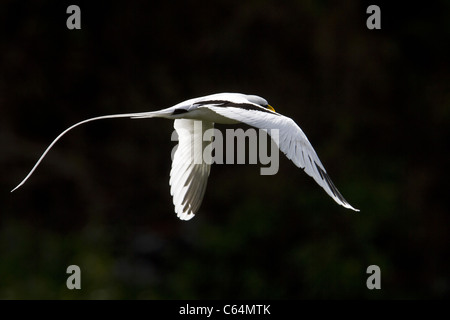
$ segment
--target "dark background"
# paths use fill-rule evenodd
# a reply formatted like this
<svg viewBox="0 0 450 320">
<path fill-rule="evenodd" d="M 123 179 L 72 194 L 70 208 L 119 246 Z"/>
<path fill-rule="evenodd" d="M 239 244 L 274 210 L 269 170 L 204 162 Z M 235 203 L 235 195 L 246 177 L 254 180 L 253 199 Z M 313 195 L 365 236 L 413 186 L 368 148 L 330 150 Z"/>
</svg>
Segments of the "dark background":
<svg viewBox="0 0 450 320">
<path fill-rule="evenodd" d="M 27 1 L 1 1 L 0 12 L 0 299 L 206 299 L 210 298 L 295 299 L 338 298 L 397 299 L 448 298 L 450 290 L 449 268 L 448 147 L 450 116 L 450 6 L 448 1 L 435 1 L 427 4 L 342 1 L 225 1 L 103 2 Z M 274 176 L 259 176 L 259 165 L 213 165 L 202 207 L 194 219 L 185 223 L 176 217 L 168 188 L 173 122 L 162 119 L 97 121 L 75 129 L 56 145 L 29 181 L 14 193 L 8 192 L 21 181 L 50 142 L 65 128 L 86 118 L 108 114 L 157 110 L 190 98 L 223 91 L 255 94 L 265 97 L 279 112 L 294 119 L 305 131 L 335 183 L 347 200 L 362 211 L 356 214 L 339 206 L 308 176 L 280 154 L 280 172 Z M 66 288 L 66 268 L 73 263 L 82 269 L 82 289 L 71 291 Z M 72 3 L 81 6 L 81 30 L 66 29 L 66 8 Z M 366 7 L 377 3 L 381 9 L 381 30 L 366 29 Z M 366 267 L 377 264 L 381 269 L 381 290 L 366 289 Z"/>
</svg>

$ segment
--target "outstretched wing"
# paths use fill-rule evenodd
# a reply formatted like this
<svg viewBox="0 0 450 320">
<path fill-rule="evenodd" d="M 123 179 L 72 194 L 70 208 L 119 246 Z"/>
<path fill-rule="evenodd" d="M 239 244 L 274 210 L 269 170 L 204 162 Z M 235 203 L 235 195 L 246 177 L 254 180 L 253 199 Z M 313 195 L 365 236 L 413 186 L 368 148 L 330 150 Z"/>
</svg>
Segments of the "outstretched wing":
<svg viewBox="0 0 450 320">
<path fill-rule="evenodd" d="M 212 141 L 203 141 L 204 132 L 209 129 L 212 129 L 214 125 L 212 122 L 186 119 L 178 119 L 174 121 L 174 127 L 178 135 L 179 143 L 173 157 L 169 183 L 171 187 L 171 193 L 176 212 L 178 217 L 183 220 L 190 220 L 195 214 L 200 206 L 205 193 L 208 178 L 210 171 L 210 165 L 211 161 L 204 159 L 203 154 L 204 150 Z"/>
<path fill-rule="evenodd" d="M 274 131 L 278 133 L 278 139 L 273 139 L 283 153 L 299 167 L 301 168 L 317 182 L 337 203 L 349 209 L 360 211 L 351 206 L 344 198 L 334 185 L 311 144 L 302 130 L 293 120 L 280 114 L 271 111 L 263 112 L 256 110 L 252 110 L 236 107 L 206 106 L 213 111 L 225 117 L 248 124 L 257 128 L 267 130 L 267 133 L 273 137 Z"/>
</svg>

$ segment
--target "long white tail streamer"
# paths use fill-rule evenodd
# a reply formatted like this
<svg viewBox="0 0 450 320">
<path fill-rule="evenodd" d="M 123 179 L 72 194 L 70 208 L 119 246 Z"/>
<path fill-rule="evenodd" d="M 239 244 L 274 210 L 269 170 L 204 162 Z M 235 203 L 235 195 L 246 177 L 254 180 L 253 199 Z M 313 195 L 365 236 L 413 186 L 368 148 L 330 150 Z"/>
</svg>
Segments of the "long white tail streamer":
<svg viewBox="0 0 450 320">
<path fill-rule="evenodd" d="M 29 179 L 41 162 L 46 155 L 59 139 L 63 137 L 66 133 L 79 126 L 88 122 L 105 119 L 116 118 L 130 118 L 141 117 L 143 118 L 150 117 L 157 114 L 158 112 L 153 113 L 151 112 L 143 112 L 139 113 L 119 114 L 112 115 L 108 115 L 96 117 L 84 120 L 77 123 L 68 128 L 58 135 L 43 153 L 34 166 L 28 174 L 15 188 L 10 191 L 13 192 L 20 187 Z"/>
</svg>

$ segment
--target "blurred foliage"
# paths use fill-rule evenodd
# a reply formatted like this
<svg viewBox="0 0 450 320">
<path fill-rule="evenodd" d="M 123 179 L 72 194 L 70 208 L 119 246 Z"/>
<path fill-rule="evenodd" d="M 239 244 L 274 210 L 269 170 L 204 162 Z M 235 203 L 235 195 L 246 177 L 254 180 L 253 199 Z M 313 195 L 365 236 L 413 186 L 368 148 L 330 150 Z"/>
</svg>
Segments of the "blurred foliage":
<svg viewBox="0 0 450 320">
<path fill-rule="evenodd" d="M 71 31 L 66 28 L 66 1 L 5 1 L 0 2 L 1 44 L 0 77 L 0 299 L 198 299 L 242 298 L 295 299 L 330 298 L 401 299 L 441 298 L 449 296 L 449 211 L 446 202 L 450 113 L 450 5 L 444 0 L 422 6 L 380 3 L 383 29 L 370 31 L 365 27 L 368 3 L 355 1 L 222 1 L 78 2 L 82 13 L 82 30 Z M 99 121 L 76 129 L 58 143 L 26 185 L 11 195 L 9 191 L 22 179 L 50 141 L 61 131 L 75 122 L 98 115 L 154 110 L 194 97 L 224 91 L 263 95 L 279 112 L 293 118 L 305 131 L 338 188 L 350 203 L 362 211 L 354 214 L 336 205 L 315 182 L 280 154 L 280 172 L 274 176 L 259 176 L 259 165 L 213 165 L 204 203 L 196 217 L 188 222 L 179 221 L 173 212 L 168 183 L 170 164 L 172 122 L 163 119 Z M 375 263 L 382 271 L 382 290 L 366 289 L 366 268 Z M 66 289 L 67 267 L 74 263 L 82 269 L 82 290 Z"/>
</svg>

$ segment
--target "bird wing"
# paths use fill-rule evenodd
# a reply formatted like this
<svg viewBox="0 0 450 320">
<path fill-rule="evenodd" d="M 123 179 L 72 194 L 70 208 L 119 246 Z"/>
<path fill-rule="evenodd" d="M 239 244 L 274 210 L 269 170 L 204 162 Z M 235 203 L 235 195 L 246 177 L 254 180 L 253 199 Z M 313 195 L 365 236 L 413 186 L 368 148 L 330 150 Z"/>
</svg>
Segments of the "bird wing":
<svg viewBox="0 0 450 320">
<path fill-rule="evenodd" d="M 203 141 L 204 132 L 215 127 L 212 122 L 187 119 L 175 119 L 174 126 L 178 135 L 179 142 L 173 158 L 169 183 L 171 187 L 171 193 L 176 212 L 178 217 L 183 220 L 190 220 L 195 214 L 200 206 L 205 193 L 208 178 L 210 171 L 210 167 L 211 161 L 203 157 L 203 151 L 212 141 Z"/>
<path fill-rule="evenodd" d="M 339 204 L 347 208 L 356 211 L 360 211 L 351 206 L 344 198 L 335 186 L 331 180 L 320 160 L 308 139 L 300 127 L 291 119 L 275 112 L 270 111 L 266 112 L 262 112 L 257 110 L 247 110 L 237 107 L 225 107 L 210 105 L 206 107 L 222 116 L 265 130 L 270 135 L 277 145 L 280 150 L 297 166 L 303 169 L 310 176 Z M 273 136 L 278 133 L 278 140 Z"/>
</svg>

